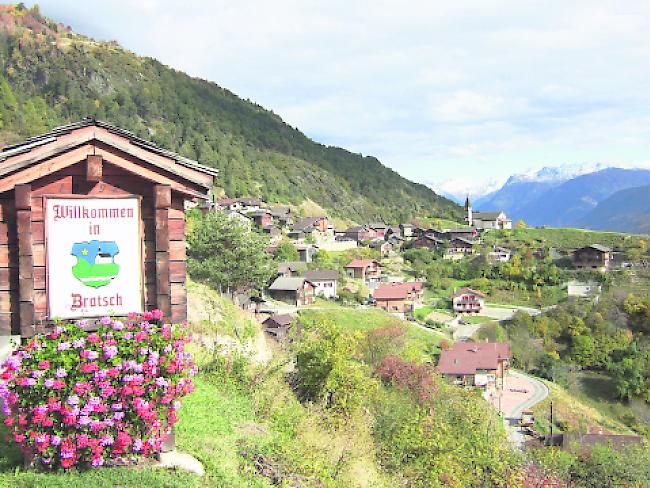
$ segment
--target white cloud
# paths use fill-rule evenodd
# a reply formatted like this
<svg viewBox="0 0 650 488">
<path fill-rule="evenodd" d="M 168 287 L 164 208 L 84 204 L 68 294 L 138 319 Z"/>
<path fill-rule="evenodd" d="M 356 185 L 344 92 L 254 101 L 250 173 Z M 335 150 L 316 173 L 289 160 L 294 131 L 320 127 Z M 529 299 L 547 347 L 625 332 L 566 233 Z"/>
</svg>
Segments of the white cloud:
<svg viewBox="0 0 650 488">
<path fill-rule="evenodd" d="M 618 161 L 621 165 L 648 161 L 650 93 L 647 88 L 650 77 L 650 2 L 643 0 L 620 2 L 615 0 L 528 2 L 513 0 L 462 0 L 455 2 L 368 0 L 277 0 L 219 1 L 132 0 L 39 0 L 42 11 L 87 34 L 116 39 L 130 50 L 159 58 L 164 63 L 214 81 L 275 111 L 319 141 L 374 155 L 410 178 L 422 181 L 452 177 L 463 167 L 465 178 L 486 178 L 513 173 L 547 162 Z"/>
</svg>

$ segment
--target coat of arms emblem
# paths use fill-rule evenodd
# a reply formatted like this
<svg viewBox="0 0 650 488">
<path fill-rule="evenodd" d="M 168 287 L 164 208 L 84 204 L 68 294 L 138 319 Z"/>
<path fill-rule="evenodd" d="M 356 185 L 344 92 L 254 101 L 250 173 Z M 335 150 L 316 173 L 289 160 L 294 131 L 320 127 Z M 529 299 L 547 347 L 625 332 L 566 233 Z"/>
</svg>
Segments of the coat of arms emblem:
<svg viewBox="0 0 650 488">
<path fill-rule="evenodd" d="M 77 262 L 72 268 L 72 274 L 82 283 L 86 286 L 94 288 L 99 288 L 109 284 L 118 274 L 120 270 L 120 266 L 114 262 L 115 256 L 119 253 L 119 249 L 115 241 L 103 241 L 94 240 L 90 241 L 78 242 L 73 244 L 71 254 L 77 258 Z"/>
</svg>

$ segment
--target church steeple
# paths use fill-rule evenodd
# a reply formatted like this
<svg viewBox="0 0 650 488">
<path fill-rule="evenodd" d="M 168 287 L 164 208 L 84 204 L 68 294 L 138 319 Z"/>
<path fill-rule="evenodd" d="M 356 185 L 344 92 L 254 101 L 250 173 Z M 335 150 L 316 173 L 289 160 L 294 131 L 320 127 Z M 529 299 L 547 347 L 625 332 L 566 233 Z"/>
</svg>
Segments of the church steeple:
<svg viewBox="0 0 650 488">
<path fill-rule="evenodd" d="M 469 198 L 469 195 L 467 195 L 464 207 L 466 214 L 466 221 L 469 226 L 473 226 L 473 220 L 472 207 L 471 202 Z"/>
</svg>

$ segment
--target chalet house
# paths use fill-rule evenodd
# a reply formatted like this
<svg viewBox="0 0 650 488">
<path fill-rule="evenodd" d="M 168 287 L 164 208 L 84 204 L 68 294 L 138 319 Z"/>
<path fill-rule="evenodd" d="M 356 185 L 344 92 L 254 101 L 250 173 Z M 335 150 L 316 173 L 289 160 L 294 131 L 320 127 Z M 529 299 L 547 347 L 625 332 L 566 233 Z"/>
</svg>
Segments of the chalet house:
<svg viewBox="0 0 650 488">
<path fill-rule="evenodd" d="M 508 343 L 472 342 L 457 342 L 450 349 L 442 351 L 436 370 L 454 384 L 470 387 L 479 387 L 489 391 L 505 388 L 507 375 L 509 368 L 510 352 Z"/>
<path fill-rule="evenodd" d="M 281 227 L 285 227 L 291 223 L 293 219 L 293 215 L 290 207 L 283 206 L 270 207 L 269 210 L 273 218 Z"/>
<path fill-rule="evenodd" d="M 612 259 L 612 251 L 610 248 L 596 244 L 595 244 L 581 248 L 575 250 L 573 256 L 573 263 L 575 268 L 580 269 L 592 269 L 604 272 L 608 271 L 611 265 Z"/>
<path fill-rule="evenodd" d="M 295 324 L 297 330 L 299 325 L 296 320 L 295 316 L 291 314 L 279 314 L 269 317 L 262 322 L 264 332 L 279 342 L 284 342 L 289 340 L 291 335 L 291 325 Z"/>
<path fill-rule="evenodd" d="M 454 311 L 460 313 L 479 313 L 484 307 L 486 296 L 481 292 L 467 288 L 461 288 L 452 295 L 452 303 Z"/>
<path fill-rule="evenodd" d="M 445 242 L 431 234 L 424 234 L 417 238 L 413 243 L 413 248 L 425 248 L 433 250 L 437 249 Z"/>
<path fill-rule="evenodd" d="M 410 313 L 422 303 L 423 295 L 423 282 L 413 282 L 395 282 L 378 286 L 373 292 L 373 297 L 375 301 L 375 306 L 384 310 L 402 317 L 406 314 Z"/>
<path fill-rule="evenodd" d="M 291 304 L 297 306 L 302 306 L 314 303 L 315 295 L 315 288 L 313 284 L 304 278 L 300 277 L 278 277 L 268 289 L 268 294 L 276 300 Z"/>
<path fill-rule="evenodd" d="M 356 240 L 358 242 L 370 241 L 378 237 L 377 232 L 373 229 L 366 226 L 353 226 L 348 228 L 345 232 L 345 236 L 352 239 Z"/>
<path fill-rule="evenodd" d="M 318 216 L 316 217 L 306 217 L 294 224 L 293 231 L 305 233 L 305 235 L 314 233 L 322 235 L 329 234 L 333 235 L 334 231 L 333 226 L 325 216 Z"/>
<path fill-rule="evenodd" d="M 221 198 L 216 200 L 216 208 L 223 211 L 239 211 L 242 207 L 238 199 L 234 198 Z"/>
<path fill-rule="evenodd" d="M 439 238 L 446 240 L 452 240 L 458 238 L 460 238 L 468 240 L 472 240 L 478 237 L 478 232 L 476 228 L 455 228 L 453 229 L 448 229 L 444 231 L 434 231 L 434 234 Z"/>
<path fill-rule="evenodd" d="M 415 228 L 413 225 L 409 224 L 400 224 L 399 226 L 401 230 L 401 237 L 405 238 L 406 239 L 413 237 Z"/>
<path fill-rule="evenodd" d="M 369 259 L 355 259 L 345 266 L 347 277 L 360 279 L 366 282 L 378 282 L 381 274 L 381 264 L 375 260 Z"/>
<path fill-rule="evenodd" d="M 458 237 L 451 240 L 448 245 L 447 251 L 447 255 L 451 256 L 454 255 L 468 255 L 473 254 L 474 250 L 473 246 L 473 242 L 463 238 Z"/>
<path fill-rule="evenodd" d="M 504 212 L 500 211 L 495 211 L 483 212 L 473 211 L 469 197 L 467 197 L 465 204 L 466 220 L 467 224 L 480 230 L 495 229 L 512 229 L 512 220 L 508 218 Z"/>
<path fill-rule="evenodd" d="M 393 244 L 390 242 L 379 238 L 374 240 L 370 243 L 369 247 L 373 249 L 377 249 L 380 253 L 380 257 L 387 257 L 393 249 Z"/>
<path fill-rule="evenodd" d="M 262 228 L 271 226 L 273 222 L 273 217 L 270 212 L 261 210 L 262 211 L 254 211 L 247 214 L 247 216 L 251 218 L 257 226 L 262 227 Z"/>
<path fill-rule="evenodd" d="M 367 227 L 375 232 L 377 238 L 384 238 L 385 235 L 388 228 L 387 224 L 381 223 L 372 223 L 367 225 Z"/>
<path fill-rule="evenodd" d="M 307 270 L 307 264 L 303 262 L 283 262 L 278 265 L 278 276 L 291 277 L 296 277 L 300 275 Z"/>
<path fill-rule="evenodd" d="M 393 286 L 396 284 L 383 284 L 375 288 L 372 292 L 376 307 L 403 318 L 407 314 L 412 313 L 414 308 L 412 302 L 409 298 L 409 289 L 405 287 Z"/>
<path fill-rule="evenodd" d="M 307 280 L 314 285 L 316 296 L 320 296 L 329 299 L 335 299 L 338 295 L 337 290 L 339 275 L 338 271 L 334 270 L 314 270 L 304 272 L 302 276 Z"/>
<path fill-rule="evenodd" d="M 265 203 L 258 198 L 252 198 L 242 198 L 238 199 L 241 206 L 241 211 L 245 213 L 253 212 L 261 210 L 265 207 Z"/>
</svg>

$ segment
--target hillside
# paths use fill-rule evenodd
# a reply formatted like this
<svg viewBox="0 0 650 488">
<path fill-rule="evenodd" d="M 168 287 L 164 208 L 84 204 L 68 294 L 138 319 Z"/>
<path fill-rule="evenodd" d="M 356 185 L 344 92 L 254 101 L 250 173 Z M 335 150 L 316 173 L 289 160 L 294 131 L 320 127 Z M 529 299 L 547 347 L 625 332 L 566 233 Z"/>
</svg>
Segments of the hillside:
<svg viewBox="0 0 650 488">
<path fill-rule="evenodd" d="M 617 192 L 599 203 L 593 210 L 582 217 L 577 223 L 581 226 L 596 229 L 604 229 L 622 232 L 645 233 L 650 233 L 650 200 L 648 196 L 650 192 L 650 185 L 625 189 Z"/>
<path fill-rule="evenodd" d="M 104 120 L 125 128 L 161 146 L 222 170 L 216 185 L 228 196 L 261 196 L 267 201 L 299 205 L 307 198 L 325 208 L 335 216 L 360 221 L 383 219 L 390 221 L 404 221 L 416 216 L 460 218 L 460 208 L 423 185 L 406 180 L 374 158 L 319 144 L 283 122 L 279 116 L 208 81 L 189 77 L 150 58 L 140 57 L 123 49 L 114 42 L 98 42 L 70 31 L 62 25 L 41 16 L 37 9 L 26 10 L 4 5 L 0 10 L 0 143 L 10 143 L 45 131 L 53 127 L 89 116 Z"/>
</svg>

